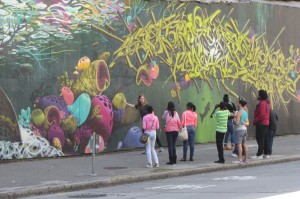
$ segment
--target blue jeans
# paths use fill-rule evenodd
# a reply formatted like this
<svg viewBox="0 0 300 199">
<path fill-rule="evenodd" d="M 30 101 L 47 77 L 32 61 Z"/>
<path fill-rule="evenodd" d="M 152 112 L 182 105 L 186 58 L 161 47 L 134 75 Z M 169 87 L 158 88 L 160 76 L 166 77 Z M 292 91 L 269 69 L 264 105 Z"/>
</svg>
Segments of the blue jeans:
<svg viewBox="0 0 300 199">
<path fill-rule="evenodd" d="M 175 158 L 176 156 L 176 142 L 178 135 L 178 131 L 173 131 L 171 132 L 167 132 L 166 135 L 168 145 L 168 149 L 169 157 Z"/>
<path fill-rule="evenodd" d="M 269 145 L 269 152 L 270 156 L 272 153 L 273 139 L 275 135 L 276 129 L 274 130 L 269 129 L 268 139 Z"/>
<path fill-rule="evenodd" d="M 156 133 L 156 131 L 153 130 L 149 131 L 144 132 L 146 133 L 149 135 L 150 139 L 150 140 L 146 145 L 146 150 L 147 162 L 152 165 L 152 156 L 154 160 L 154 163 L 158 163 L 158 159 L 157 154 L 155 150 Z"/>
<path fill-rule="evenodd" d="M 227 131 L 225 135 L 224 144 L 226 144 L 227 146 L 229 136 L 230 134 L 231 140 L 231 145 L 234 146 L 235 144 L 235 134 L 234 130 L 233 121 L 231 118 L 229 121 L 228 119 L 227 126 Z"/>
<path fill-rule="evenodd" d="M 187 156 L 188 144 L 190 147 L 190 157 L 193 158 L 194 152 L 194 145 L 195 133 L 195 129 L 193 125 L 189 125 L 188 127 L 187 125 L 188 136 L 188 140 L 184 141 L 183 142 L 184 145 L 183 150 L 183 158 L 186 158 Z"/>
</svg>

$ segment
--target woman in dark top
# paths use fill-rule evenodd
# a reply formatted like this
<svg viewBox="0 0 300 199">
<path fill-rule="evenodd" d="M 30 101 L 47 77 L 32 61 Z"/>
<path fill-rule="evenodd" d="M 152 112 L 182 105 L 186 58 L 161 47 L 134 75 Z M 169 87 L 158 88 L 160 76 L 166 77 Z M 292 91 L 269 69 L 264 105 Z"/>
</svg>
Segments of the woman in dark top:
<svg viewBox="0 0 300 199">
<path fill-rule="evenodd" d="M 138 100 L 136 105 L 130 104 L 126 102 L 125 102 L 128 106 L 133 107 L 135 107 L 139 112 L 142 120 L 143 118 L 147 113 L 147 108 L 149 105 L 144 95 L 139 95 Z M 158 135 L 157 137 L 156 135 L 156 141 L 159 147 L 160 147 L 159 149 L 159 153 L 160 153 L 165 149 L 162 146 L 161 142 Z"/>
</svg>

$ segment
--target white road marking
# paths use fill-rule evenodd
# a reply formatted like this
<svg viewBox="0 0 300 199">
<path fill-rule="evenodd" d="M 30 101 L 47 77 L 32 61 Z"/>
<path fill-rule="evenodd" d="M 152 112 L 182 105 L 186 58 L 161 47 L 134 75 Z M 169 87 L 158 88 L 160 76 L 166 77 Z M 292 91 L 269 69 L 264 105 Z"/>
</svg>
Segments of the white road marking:
<svg viewBox="0 0 300 199">
<path fill-rule="evenodd" d="M 273 196 L 261 198 L 259 199 L 299 199 L 300 197 L 300 191 L 296 191 L 298 192 L 294 192 L 283 194 Z"/>
<path fill-rule="evenodd" d="M 155 187 L 145 188 L 148 189 L 154 190 L 159 189 L 170 190 L 181 189 L 179 190 L 184 189 L 200 189 L 204 188 L 213 187 L 217 185 L 187 185 L 183 184 L 185 185 L 168 185 Z"/>
<path fill-rule="evenodd" d="M 212 180 L 219 181 L 223 181 L 221 180 L 225 181 L 232 180 L 230 181 L 237 180 L 253 180 L 258 178 L 254 176 L 227 176 L 229 177 L 215 178 Z"/>
</svg>

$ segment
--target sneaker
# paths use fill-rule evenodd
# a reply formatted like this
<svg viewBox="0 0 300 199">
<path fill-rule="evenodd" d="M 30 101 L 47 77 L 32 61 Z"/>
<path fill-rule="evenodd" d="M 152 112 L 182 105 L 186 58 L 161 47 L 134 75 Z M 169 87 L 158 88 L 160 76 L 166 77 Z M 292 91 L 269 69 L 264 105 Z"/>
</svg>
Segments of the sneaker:
<svg viewBox="0 0 300 199">
<path fill-rule="evenodd" d="M 262 154 L 261 156 L 252 156 L 251 159 L 262 159 L 263 158 Z"/>
<path fill-rule="evenodd" d="M 238 161 L 232 161 L 233 164 L 241 164 L 245 163 L 241 160 L 236 160 Z"/>
<path fill-rule="evenodd" d="M 155 168 L 159 168 L 159 163 L 155 163 L 153 167 Z"/>
<path fill-rule="evenodd" d="M 146 154 L 146 151 L 145 151 L 140 154 Z"/>
<path fill-rule="evenodd" d="M 152 164 L 150 163 L 148 163 L 144 166 L 147 168 L 152 168 Z"/>
<path fill-rule="evenodd" d="M 270 157 L 270 155 L 264 155 L 263 157 L 267 159 L 271 158 Z"/>
<path fill-rule="evenodd" d="M 233 153 L 229 156 L 234 157 L 238 157 L 237 154 Z"/>
<path fill-rule="evenodd" d="M 164 148 L 162 147 L 159 148 L 159 153 L 163 152 L 164 150 Z"/>
</svg>

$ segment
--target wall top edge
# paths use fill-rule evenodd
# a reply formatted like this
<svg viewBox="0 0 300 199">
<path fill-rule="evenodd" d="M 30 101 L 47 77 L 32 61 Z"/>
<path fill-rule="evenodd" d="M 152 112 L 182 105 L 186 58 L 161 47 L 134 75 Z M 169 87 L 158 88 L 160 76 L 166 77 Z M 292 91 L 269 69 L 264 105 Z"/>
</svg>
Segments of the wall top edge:
<svg viewBox="0 0 300 199">
<path fill-rule="evenodd" d="M 175 1 L 186 2 L 196 2 L 208 4 L 219 3 L 223 3 L 227 4 L 234 3 L 260 3 L 276 5 L 290 7 L 296 7 L 300 8 L 300 1 L 287 1 L 269 0 L 167 0 L 165 1 L 177 2 Z"/>
</svg>

